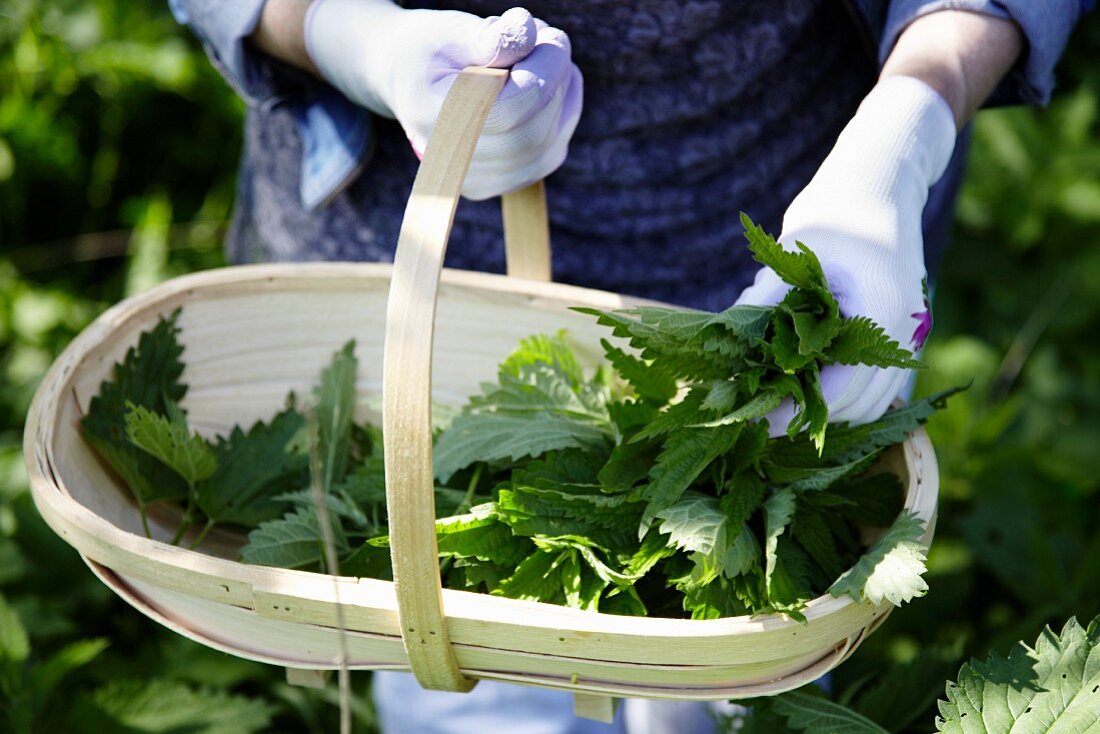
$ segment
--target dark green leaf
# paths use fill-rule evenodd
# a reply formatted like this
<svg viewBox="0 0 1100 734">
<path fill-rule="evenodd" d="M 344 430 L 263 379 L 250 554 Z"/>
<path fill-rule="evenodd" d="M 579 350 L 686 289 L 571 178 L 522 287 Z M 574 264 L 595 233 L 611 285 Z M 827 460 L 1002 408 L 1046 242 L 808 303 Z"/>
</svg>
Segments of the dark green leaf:
<svg viewBox="0 0 1100 734">
<path fill-rule="evenodd" d="M 343 479 L 347 469 L 348 453 L 355 403 L 358 362 L 354 355 L 355 341 L 350 339 L 342 349 L 335 353 L 331 362 L 322 372 L 320 382 L 314 391 L 314 408 L 318 429 L 319 451 L 323 468 L 322 487 L 326 492 Z"/>
<path fill-rule="evenodd" d="M 286 508 L 286 503 L 275 499 L 279 495 L 307 486 L 309 482 L 308 456 L 302 452 L 302 437 L 306 427 L 305 418 L 292 407 L 277 414 L 269 423 L 258 421 L 246 432 L 235 426 L 228 436 L 220 438 L 214 448 L 217 459 L 217 471 L 196 486 L 195 502 L 212 522 L 252 526 L 279 517 Z"/>
</svg>

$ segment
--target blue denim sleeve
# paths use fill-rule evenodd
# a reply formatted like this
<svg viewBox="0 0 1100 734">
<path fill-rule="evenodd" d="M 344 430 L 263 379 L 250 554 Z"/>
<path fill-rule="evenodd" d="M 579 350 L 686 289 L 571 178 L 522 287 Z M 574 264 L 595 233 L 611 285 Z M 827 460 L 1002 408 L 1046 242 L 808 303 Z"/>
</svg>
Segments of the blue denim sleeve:
<svg viewBox="0 0 1100 734">
<path fill-rule="evenodd" d="M 255 29 L 266 0 L 237 0 L 228 3 L 215 0 L 168 0 L 169 7 L 177 21 L 190 27 L 202 43 L 212 63 L 240 95 L 251 105 L 264 103 L 276 94 L 276 86 L 261 54 L 249 50 L 244 41 Z"/>
<path fill-rule="evenodd" d="M 369 111 L 355 105 L 328 85 L 250 48 L 245 40 L 255 29 L 266 0 L 168 0 L 169 7 L 177 21 L 190 27 L 199 39 L 213 64 L 250 107 L 261 110 L 283 104 L 293 107 L 302 146 L 300 193 L 304 207 L 311 209 L 329 200 L 358 174 L 371 148 L 373 138 Z"/>
<path fill-rule="evenodd" d="M 1049 100 L 1054 84 L 1053 70 L 1065 47 L 1069 35 L 1081 14 L 1092 6 L 1096 0 L 1047 0 L 1041 3 L 1034 0 L 894 0 L 890 3 L 880 49 L 880 57 L 884 62 L 904 28 L 916 18 L 940 10 L 964 10 L 1014 20 L 1021 29 L 1026 39 L 1028 46 L 1017 65 L 990 97 L 987 105 L 1009 104 L 1022 102 L 1044 104 Z"/>
</svg>

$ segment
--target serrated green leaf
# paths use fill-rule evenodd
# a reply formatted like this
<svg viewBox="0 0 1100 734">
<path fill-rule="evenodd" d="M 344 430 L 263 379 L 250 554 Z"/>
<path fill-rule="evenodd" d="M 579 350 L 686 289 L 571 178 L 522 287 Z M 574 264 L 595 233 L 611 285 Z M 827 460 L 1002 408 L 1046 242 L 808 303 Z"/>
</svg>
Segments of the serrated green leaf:
<svg viewBox="0 0 1100 734">
<path fill-rule="evenodd" d="M 833 297 L 823 298 L 820 291 L 808 291 L 800 289 L 792 289 L 784 298 L 777 308 L 788 315 L 799 341 L 798 351 L 803 355 L 824 358 L 826 349 L 837 335 L 841 324 L 838 305 Z"/>
<path fill-rule="evenodd" d="M 516 461 L 526 457 L 537 457 L 549 452 L 571 448 L 599 450 L 611 439 L 606 428 L 551 413 L 520 415 L 501 413 L 479 414 L 464 414 L 456 418 L 450 429 L 441 435 L 434 449 L 433 464 L 436 477 L 442 482 L 448 481 L 455 472 L 476 462 Z"/>
<path fill-rule="evenodd" d="M 320 527 L 314 507 L 300 507 L 278 519 L 265 522 L 249 533 L 248 542 L 241 550 L 241 560 L 246 563 L 287 568 L 301 568 L 319 563 L 323 557 L 323 543 Z M 342 534 L 336 533 L 335 538 L 338 553 L 348 550 Z"/>
<path fill-rule="evenodd" d="M 277 518 L 287 509 L 286 502 L 277 500 L 278 496 L 309 485 L 309 457 L 302 449 L 302 435 L 306 428 L 305 417 L 291 407 L 274 416 L 268 424 L 258 420 L 246 433 L 236 426 L 227 437 L 220 437 L 214 447 L 217 468 L 209 477 L 197 484 L 195 491 L 195 503 L 214 523 L 233 523 L 252 526 Z"/>
<path fill-rule="evenodd" d="M 583 371 L 568 341 L 564 331 L 560 331 L 553 337 L 542 335 L 533 335 L 521 340 L 519 344 L 500 366 L 500 372 L 519 378 L 530 366 L 540 364 L 554 366 L 574 389 L 579 387 L 584 381 Z"/>
<path fill-rule="evenodd" d="M 801 378 L 804 401 L 803 406 L 796 419 L 805 426 L 807 435 L 820 454 L 824 449 L 826 431 L 829 412 L 827 404 L 822 393 L 818 368 L 815 366 L 803 372 Z"/>
<path fill-rule="evenodd" d="M 440 557 L 473 558 L 504 566 L 514 567 L 533 552 L 534 548 L 526 539 L 515 537 L 511 529 L 499 519 L 496 504 L 488 503 L 473 508 L 465 515 L 442 518 L 435 522 Z"/>
<path fill-rule="evenodd" d="M 901 514 L 883 535 L 859 560 L 853 567 L 842 575 L 829 589 L 829 593 L 837 597 L 848 595 L 857 601 L 867 600 L 876 605 L 886 601 L 897 606 L 925 593 L 929 587 L 922 577 L 925 571 L 925 553 L 920 541 L 924 533 L 924 524 L 916 514 L 906 511 Z"/>
<path fill-rule="evenodd" d="M 688 427 L 713 428 L 756 420 L 764 417 L 779 406 L 784 396 L 778 392 L 767 390 L 757 394 L 735 410 L 719 418 L 702 423 L 693 424 Z"/>
<path fill-rule="evenodd" d="M 348 453 L 355 403 L 358 362 L 354 355 L 355 341 L 351 339 L 334 355 L 329 365 L 322 371 L 319 383 L 314 390 L 314 417 L 317 423 L 318 450 L 322 466 L 322 490 L 327 492 L 345 477 L 347 469 Z"/>
<path fill-rule="evenodd" d="M 138 448 L 127 439 L 125 418 L 128 402 L 164 415 L 168 403 L 178 404 L 186 393 L 186 386 L 179 382 L 184 368 L 180 359 L 184 349 L 178 341 L 178 310 L 166 318 L 162 317 L 152 329 L 140 335 L 136 346 L 129 349 L 122 362 L 114 365 L 111 379 L 102 383 L 98 394 L 92 398 L 87 413 L 81 420 L 81 427 L 85 437 L 110 466 L 122 477 L 141 506 L 158 501 L 183 500 L 189 495 L 185 481 L 171 469 L 153 456 Z"/>
<path fill-rule="evenodd" d="M 897 475 L 890 473 L 881 473 L 868 476 L 850 477 L 834 484 L 828 489 L 825 496 L 836 498 L 842 502 L 836 509 L 836 513 L 856 524 L 868 527 L 888 527 L 900 512 L 904 497 L 904 487 Z"/>
<path fill-rule="evenodd" d="M 713 315 L 709 323 L 721 326 L 731 333 L 742 339 L 753 342 L 763 339 L 772 314 L 772 308 L 750 305 L 735 305 Z"/>
<path fill-rule="evenodd" d="M 906 436 L 917 429 L 959 389 L 952 389 L 918 400 L 900 408 L 887 411 L 878 421 L 857 426 L 834 424 L 828 428 L 828 440 L 819 456 L 818 451 L 808 436 L 801 434 L 793 439 L 777 439 L 769 442 L 762 462 L 770 473 L 776 467 L 812 467 L 850 462 L 869 455 L 885 447 L 904 441 Z"/>
<path fill-rule="evenodd" d="M 593 494 L 576 493 L 567 491 L 513 485 L 512 489 L 499 489 L 497 510 L 501 518 L 516 534 L 540 539 L 569 536 L 586 537 L 603 548 L 626 551 L 632 549 L 630 530 L 637 527 L 642 509 L 640 503 L 630 501 L 622 494 L 610 495 L 597 492 Z"/>
<path fill-rule="evenodd" d="M 880 367 L 921 368 L 925 366 L 918 360 L 914 359 L 912 353 L 887 336 L 883 328 L 875 324 L 867 317 L 859 316 L 843 320 L 835 337 L 830 345 L 828 358 L 831 363 L 852 365 L 859 364 Z"/>
<path fill-rule="evenodd" d="M 248 734 L 267 730 L 276 708 L 264 701 L 211 690 L 193 688 L 185 683 L 160 679 L 113 681 L 94 692 L 91 703 L 120 730 L 144 732 L 150 734 L 175 734 L 184 730 L 190 734 Z"/>
<path fill-rule="evenodd" d="M 136 446 L 170 467 L 191 486 L 210 477 L 219 467 L 213 448 L 201 437 L 191 433 L 186 424 L 163 417 L 144 407 L 128 403 L 125 419 L 127 437 Z"/>
<path fill-rule="evenodd" d="M 803 505 L 798 508 L 791 524 L 791 536 L 806 553 L 813 563 L 820 567 L 827 579 L 826 583 L 836 578 L 845 570 L 840 551 L 826 520 L 819 509 L 810 505 Z"/>
<path fill-rule="evenodd" d="M 838 481 L 859 473 L 871 466 L 878 457 L 878 453 L 872 453 L 847 463 L 831 466 L 827 465 L 814 467 L 769 467 L 767 474 L 769 481 L 777 485 L 786 485 L 798 492 L 825 490 Z"/>
<path fill-rule="evenodd" d="M 937 730 L 949 734 L 971 734 L 977 732 L 1012 732 L 1016 734 L 1097 734 L 1100 730 L 1100 617 L 1096 617 L 1085 630 L 1074 617 L 1070 619 L 1058 635 L 1047 626 L 1032 648 L 1018 642 L 1006 658 L 993 654 L 984 661 L 972 661 L 961 668 L 957 682 L 947 684 L 947 701 L 939 701 L 940 716 L 936 721 Z"/>
<path fill-rule="evenodd" d="M 632 437 L 630 441 L 637 442 L 665 435 L 693 425 L 704 424 L 713 417 L 713 413 L 706 410 L 703 406 L 707 393 L 705 389 L 694 387 L 687 392 L 681 401 L 673 403 L 660 413 L 646 426 Z"/>
<path fill-rule="evenodd" d="M 732 380 L 717 380 L 710 382 L 707 386 L 707 393 L 701 406 L 705 409 L 716 413 L 720 413 L 730 410 L 734 405 L 738 396 L 738 385 Z"/>
<path fill-rule="evenodd" d="M 785 532 L 794 515 L 796 507 L 796 495 L 791 489 L 783 489 L 772 494 L 764 503 L 765 536 L 765 583 L 768 588 L 772 587 L 777 565 L 777 550 L 779 537 Z"/>
<path fill-rule="evenodd" d="M 796 251 L 785 250 L 773 237 L 766 233 L 742 211 L 741 220 L 750 249 L 756 261 L 766 267 L 770 267 L 783 281 L 792 286 L 819 293 L 832 297 L 828 291 L 827 282 L 818 259 L 812 251 L 801 243 L 796 243 Z"/>
<path fill-rule="evenodd" d="M 801 611 L 805 602 L 814 597 L 812 581 L 814 571 L 811 560 L 789 533 L 784 533 L 776 539 L 775 561 L 771 573 L 766 580 L 766 589 L 768 597 L 768 604 L 771 610 L 785 613 L 804 622 Z"/>
<path fill-rule="evenodd" d="M 652 400 L 662 404 L 668 401 L 676 394 L 677 388 L 675 377 L 666 373 L 659 364 L 649 363 L 616 347 L 603 338 L 601 342 L 606 357 L 611 366 L 633 387 L 634 391 L 639 397 Z"/>
<path fill-rule="evenodd" d="M 500 582 L 493 593 L 511 598 L 550 602 L 564 598 L 563 566 L 574 558 L 574 552 L 570 550 L 543 550 L 539 549 L 517 565 L 513 574 Z"/>
<path fill-rule="evenodd" d="M 770 702 L 770 708 L 784 718 L 788 726 L 807 734 L 890 734 L 886 730 L 860 714 L 846 707 L 803 689 L 783 693 Z"/>
<path fill-rule="evenodd" d="M 741 615 L 746 613 L 746 608 L 739 600 L 731 587 L 732 582 L 724 578 L 716 578 L 711 582 L 703 584 L 685 584 L 680 587 L 683 592 L 683 609 L 691 613 L 691 618 L 696 620 L 711 619 L 717 619 Z"/>
<path fill-rule="evenodd" d="M 642 519 L 639 538 L 643 536 L 659 512 L 675 503 L 684 492 L 715 459 L 731 449 L 736 442 L 741 430 L 740 424 L 712 429 L 686 429 L 672 435 L 668 438 L 649 475 L 651 482 L 640 491 L 640 498 L 647 503 Z"/>
<path fill-rule="evenodd" d="M 778 312 L 772 321 L 773 331 L 773 336 L 769 346 L 774 362 L 779 369 L 789 374 L 793 374 L 813 363 L 815 356 L 802 354 L 800 348 L 801 342 L 789 316 Z"/>
<path fill-rule="evenodd" d="M 661 521 L 657 528 L 658 532 L 668 535 L 670 543 L 683 550 L 713 555 L 721 542 L 724 541 L 726 515 L 722 511 L 716 498 L 690 492 L 684 495 L 674 504 L 658 513 L 655 517 Z"/>
<path fill-rule="evenodd" d="M 661 449 L 659 444 L 648 442 L 628 442 L 615 447 L 605 465 L 600 470 L 598 476 L 599 483 L 606 491 L 625 492 L 633 487 L 647 476 L 652 468 Z"/>
</svg>

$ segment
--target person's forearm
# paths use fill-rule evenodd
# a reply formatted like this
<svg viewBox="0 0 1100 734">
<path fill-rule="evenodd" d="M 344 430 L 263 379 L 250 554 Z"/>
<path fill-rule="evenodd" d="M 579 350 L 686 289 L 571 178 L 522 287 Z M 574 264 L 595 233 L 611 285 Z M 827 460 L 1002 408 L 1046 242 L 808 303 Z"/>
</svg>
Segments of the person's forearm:
<svg viewBox="0 0 1100 734">
<path fill-rule="evenodd" d="M 953 112 L 957 127 L 961 129 L 990 94 L 1004 75 L 1011 69 L 1024 46 L 1024 37 L 1014 21 L 963 11 L 944 10 L 928 14 L 913 21 L 901 34 L 882 70 L 880 78 L 896 75 L 914 77 L 929 85 L 943 97 Z"/>
<path fill-rule="evenodd" d="M 311 0 L 266 0 L 257 27 L 249 39 L 255 47 L 271 56 L 317 75 L 317 70 L 307 52 L 304 37 L 304 20 Z"/>
</svg>

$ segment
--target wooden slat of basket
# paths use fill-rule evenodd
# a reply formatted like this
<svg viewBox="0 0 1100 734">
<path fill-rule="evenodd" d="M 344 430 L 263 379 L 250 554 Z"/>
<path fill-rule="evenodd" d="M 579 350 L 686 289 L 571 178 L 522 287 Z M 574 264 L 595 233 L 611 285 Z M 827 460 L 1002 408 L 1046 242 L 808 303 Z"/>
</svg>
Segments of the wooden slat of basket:
<svg viewBox="0 0 1100 734">
<path fill-rule="evenodd" d="M 549 224 L 544 182 L 540 181 L 519 191 L 502 198 L 503 227 L 506 252 L 507 274 L 512 277 L 550 282 L 552 274 Z"/>
<path fill-rule="evenodd" d="M 456 78 L 437 119 L 412 188 L 398 241 L 387 311 L 383 371 L 383 428 L 386 486 L 392 566 L 403 639 L 412 669 L 423 688 L 453 691 L 468 691 L 475 683 L 461 674 L 453 656 L 443 613 L 434 512 L 434 475 L 432 469 L 431 366 L 438 281 L 458 199 L 479 134 L 493 102 L 508 77 L 507 70 L 468 70 Z"/>
<path fill-rule="evenodd" d="M 562 690 L 600 692 L 604 694 L 706 700 L 756 695 L 762 686 L 775 685 L 777 678 L 790 689 L 819 676 L 822 667 L 846 654 L 850 645 L 844 641 L 824 652 L 750 665 L 702 666 L 635 665 L 537 655 L 455 643 L 454 649 L 464 671 L 482 677 L 528 683 L 535 682 Z M 336 629 L 294 622 L 259 619 L 254 612 L 226 605 L 213 614 L 196 597 L 172 592 L 166 594 L 147 582 L 125 579 L 93 563 L 93 570 L 124 599 L 178 632 L 207 645 L 246 658 L 304 669 L 314 667 L 326 669 L 335 667 L 339 654 Z M 347 638 L 351 668 L 404 670 L 408 668 L 400 637 L 350 632 Z M 274 657 L 269 652 L 275 645 L 283 645 L 283 652 Z"/>
</svg>

